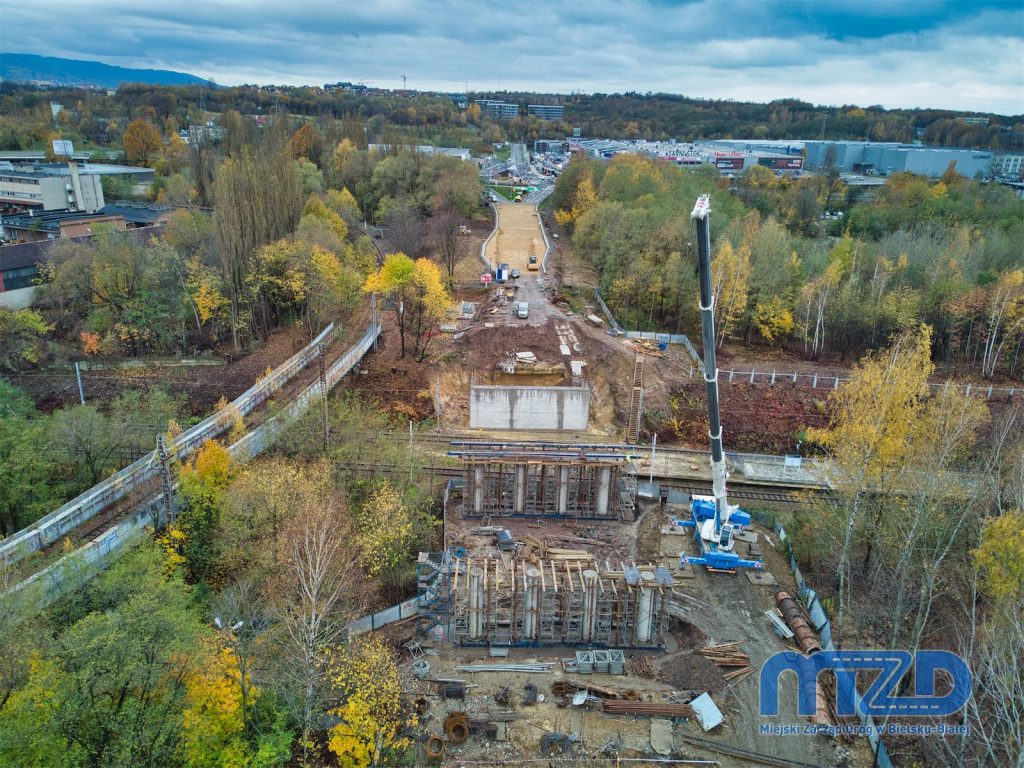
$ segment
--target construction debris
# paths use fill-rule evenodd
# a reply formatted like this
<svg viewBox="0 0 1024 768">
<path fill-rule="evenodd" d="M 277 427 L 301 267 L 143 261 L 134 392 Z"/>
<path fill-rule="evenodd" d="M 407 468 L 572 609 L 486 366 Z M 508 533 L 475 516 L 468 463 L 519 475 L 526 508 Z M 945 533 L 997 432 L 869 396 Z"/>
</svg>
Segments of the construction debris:
<svg viewBox="0 0 1024 768">
<path fill-rule="evenodd" d="M 701 725 L 704 731 L 710 731 L 719 725 L 724 721 L 724 717 L 718 707 L 707 693 L 702 693 L 701 695 L 692 700 L 688 706 L 692 707 L 698 721 Z"/>
</svg>

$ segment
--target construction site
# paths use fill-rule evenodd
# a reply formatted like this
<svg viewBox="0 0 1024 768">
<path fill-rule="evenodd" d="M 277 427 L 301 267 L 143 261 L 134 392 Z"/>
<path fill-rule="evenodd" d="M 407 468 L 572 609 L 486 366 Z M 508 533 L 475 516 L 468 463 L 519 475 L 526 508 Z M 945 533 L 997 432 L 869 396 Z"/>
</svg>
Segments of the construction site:
<svg viewBox="0 0 1024 768">
<path fill-rule="evenodd" d="M 821 735 L 790 739 L 771 731 L 771 723 L 806 723 L 827 728 L 841 724 L 832 709 L 826 675 L 815 688 L 816 714 L 808 719 L 797 715 L 798 687 L 795 676 L 779 680 L 779 717 L 761 718 L 757 671 L 776 652 L 814 653 L 822 648 L 811 616 L 792 595 L 799 594 L 782 538 L 728 500 L 714 346 L 704 344 L 710 444 L 710 494 L 687 492 L 671 481 L 653 482 L 653 466 L 635 445 L 635 430 L 626 429 L 627 444 L 588 442 L 584 435 L 568 435 L 555 412 L 544 416 L 548 438 L 535 437 L 514 421 L 518 392 L 487 408 L 502 410 L 503 429 L 449 441 L 446 456 L 457 463 L 444 488 L 442 549 L 418 554 L 415 616 L 386 630 L 406 654 L 402 675 L 420 718 L 419 758 L 447 765 L 675 764 L 792 766 L 798 768 L 870 765 L 865 744 Z M 710 293 L 707 198 L 694 209 L 701 259 L 701 308 L 706 340 L 714 338 Z M 571 415 L 575 402 L 551 399 L 549 407 Z M 652 472 L 647 482 L 637 477 L 639 467 Z"/>
</svg>

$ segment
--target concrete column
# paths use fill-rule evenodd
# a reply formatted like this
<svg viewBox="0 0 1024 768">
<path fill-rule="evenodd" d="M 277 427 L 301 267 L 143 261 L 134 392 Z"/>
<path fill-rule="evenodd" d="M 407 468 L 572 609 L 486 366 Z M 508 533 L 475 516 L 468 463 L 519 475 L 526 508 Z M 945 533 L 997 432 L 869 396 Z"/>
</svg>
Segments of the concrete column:
<svg viewBox="0 0 1024 768">
<path fill-rule="evenodd" d="M 566 465 L 558 468 L 557 485 L 557 510 L 558 514 L 566 514 L 568 506 L 568 491 L 569 469 Z"/>
<path fill-rule="evenodd" d="M 526 572 L 526 583 L 523 600 L 523 637 L 529 639 L 536 639 L 539 621 L 539 587 L 540 571 L 534 567 L 529 567 Z"/>
<path fill-rule="evenodd" d="M 479 515 L 483 513 L 484 477 L 484 469 L 483 465 L 475 465 L 473 469 L 473 513 Z"/>
<path fill-rule="evenodd" d="M 604 467 L 599 470 L 599 475 L 596 504 L 596 513 L 603 516 L 608 514 L 609 510 L 609 499 L 611 483 L 611 467 Z"/>
<path fill-rule="evenodd" d="M 475 640 L 480 639 L 482 635 L 483 623 L 482 617 L 484 608 L 483 581 L 483 570 L 474 567 L 470 572 L 469 595 L 469 638 Z"/>
<path fill-rule="evenodd" d="M 593 640 L 596 628 L 598 608 L 598 575 L 596 571 L 588 570 L 583 572 L 584 591 L 582 631 L 581 640 L 586 641 Z"/>
<path fill-rule="evenodd" d="M 638 642 L 645 643 L 650 642 L 652 635 L 653 620 L 654 586 L 655 576 L 653 572 L 642 572 L 640 576 L 641 580 L 637 619 L 636 632 Z"/>
<path fill-rule="evenodd" d="M 527 466 L 523 464 L 516 466 L 515 475 L 515 489 L 514 510 L 516 514 L 523 514 L 525 509 L 527 490 Z"/>
</svg>

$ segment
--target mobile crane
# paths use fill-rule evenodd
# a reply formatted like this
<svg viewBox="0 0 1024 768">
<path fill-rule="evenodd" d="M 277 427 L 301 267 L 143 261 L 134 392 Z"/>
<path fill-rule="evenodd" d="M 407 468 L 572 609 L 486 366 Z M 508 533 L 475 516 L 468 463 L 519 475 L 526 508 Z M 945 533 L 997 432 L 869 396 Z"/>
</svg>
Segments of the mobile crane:
<svg viewBox="0 0 1024 768">
<path fill-rule="evenodd" d="M 694 535 L 700 554 L 696 557 L 680 554 L 680 564 L 704 565 L 710 570 L 731 572 L 741 567 L 759 569 L 763 567 L 762 561 L 742 559 L 734 550 L 734 535 L 742 528 L 750 525 L 751 519 L 747 512 L 728 504 L 726 486 L 727 477 L 720 420 L 718 382 L 713 312 L 714 300 L 711 285 L 710 250 L 710 197 L 702 194 L 697 200 L 691 215 L 696 224 L 703 354 L 704 377 L 707 393 L 711 454 L 712 496 L 692 496 L 691 501 L 691 520 L 672 518 L 672 525 L 694 528 Z"/>
</svg>

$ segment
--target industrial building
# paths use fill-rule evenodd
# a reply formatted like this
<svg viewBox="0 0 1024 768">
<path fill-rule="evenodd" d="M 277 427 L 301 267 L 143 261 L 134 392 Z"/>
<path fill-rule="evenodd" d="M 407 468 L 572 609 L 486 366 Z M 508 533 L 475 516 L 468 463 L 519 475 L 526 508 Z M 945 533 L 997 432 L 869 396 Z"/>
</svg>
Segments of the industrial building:
<svg viewBox="0 0 1024 768">
<path fill-rule="evenodd" d="M 996 178 L 1015 180 L 1021 180 L 1024 176 L 1024 155 L 996 155 L 992 161 L 992 175 Z"/>
<path fill-rule="evenodd" d="M 6 162 L 0 164 L 0 206 L 10 210 L 38 209 L 45 211 L 72 209 L 93 212 L 104 206 L 104 199 L 100 175 L 83 173 L 76 168 L 73 172 L 66 166 L 61 166 L 66 173 L 56 172 L 52 164 L 16 165 Z"/>
<path fill-rule="evenodd" d="M 519 105 L 515 103 L 506 102 L 498 100 L 475 100 L 474 103 L 480 107 L 482 113 L 498 120 L 512 119 L 519 116 Z"/>
<path fill-rule="evenodd" d="M 564 119 L 564 106 L 558 105 L 527 105 L 527 111 L 528 115 L 535 116 L 545 120 L 560 120 Z"/>
<path fill-rule="evenodd" d="M 849 173 L 886 176 L 898 172 L 908 172 L 932 178 L 942 177 L 952 162 L 959 174 L 968 178 L 990 175 L 993 161 L 993 152 L 985 150 L 939 148 L 895 143 L 838 141 L 809 141 L 805 143 L 806 155 L 806 165 L 809 170 L 818 170 L 833 165 L 842 172 Z"/>
<path fill-rule="evenodd" d="M 0 235 L 5 240 L 23 243 L 89 235 L 94 234 L 94 226 L 103 225 L 121 230 L 126 228 L 123 216 L 117 215 L 107 215 L 97 212 L 91 212 L 67 210 L 38 212 L 31 210 L 27 213 L 0 217 Z"/>
</svg>

